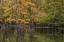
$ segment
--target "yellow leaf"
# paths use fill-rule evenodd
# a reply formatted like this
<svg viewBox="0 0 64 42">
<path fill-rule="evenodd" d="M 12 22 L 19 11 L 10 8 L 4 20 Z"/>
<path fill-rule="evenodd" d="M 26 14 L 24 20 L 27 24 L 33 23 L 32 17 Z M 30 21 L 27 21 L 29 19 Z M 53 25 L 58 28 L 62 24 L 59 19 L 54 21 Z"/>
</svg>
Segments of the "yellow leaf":
<svg viewBox="0 0 64 42">
<path fill-rule="evenodd" d="M 11 10 L 11 8 L 7 8 L 7 9 L 3 11 L 6 12 L 10 10 Z"/>
<path fill-rule="evenodd" d="M 25 25 L 28 25 L 30 23 L 25 21 L 25 23 L 24 21 Z"/>
<path fill-rule="evenodd" d="M 20 12 L 24 15 L 29 14 L 25 11 Z"/>
</svg>

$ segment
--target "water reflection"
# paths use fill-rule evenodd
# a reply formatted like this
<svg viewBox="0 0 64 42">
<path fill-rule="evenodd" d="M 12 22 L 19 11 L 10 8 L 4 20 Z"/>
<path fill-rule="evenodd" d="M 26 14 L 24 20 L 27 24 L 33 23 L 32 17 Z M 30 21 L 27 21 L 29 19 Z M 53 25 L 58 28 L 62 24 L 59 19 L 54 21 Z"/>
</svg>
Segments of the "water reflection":
<svg viewBox="0 0 64 42">
<path fill-rule="evenodd" d="M 59 33 L 58 32 L 54 34 L 51 34 L 51 33 L 45 33 L 44 35 L 43 33 L 37 33 L 37 31 L 33 37 L 32 40 L 33 42 L 64 42 L 64 34 L 62 34 L 60 32 Z M 16 37 L 15 38 L 14 31 L 13 30 L 11 31 L 10 29 L 7 33 L 3 40 L 3 34 L 1 33 L 1 30 L 0 30 L 0 42 L 20 42 L 20 40 L 21 40 L 21 42 L 31 42 L 29 34 L 26 32 L 24 36 L 24 39 L 21 39 L 21 36 L 19 36 L 19 38 L 17 38 L 19 41 L 16 41 Z M 23 41 L 22 41 L 23 40 Z"/>
</svg>

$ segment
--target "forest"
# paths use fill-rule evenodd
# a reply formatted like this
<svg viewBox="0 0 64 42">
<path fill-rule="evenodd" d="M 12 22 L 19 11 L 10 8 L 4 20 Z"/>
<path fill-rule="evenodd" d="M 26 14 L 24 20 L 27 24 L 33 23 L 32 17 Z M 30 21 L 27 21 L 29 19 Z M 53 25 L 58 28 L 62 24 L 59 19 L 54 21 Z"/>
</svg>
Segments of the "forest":
<svg viewBox="0 0 64 42">
<path fill-rule="evenodd" d="M 0 0 L 0 42 L 64 42 L 64 39 L 63 41 L 64 37 L 64 0 Z M 56 37 L 56 41 L 55 39 Z"/>
</svg>

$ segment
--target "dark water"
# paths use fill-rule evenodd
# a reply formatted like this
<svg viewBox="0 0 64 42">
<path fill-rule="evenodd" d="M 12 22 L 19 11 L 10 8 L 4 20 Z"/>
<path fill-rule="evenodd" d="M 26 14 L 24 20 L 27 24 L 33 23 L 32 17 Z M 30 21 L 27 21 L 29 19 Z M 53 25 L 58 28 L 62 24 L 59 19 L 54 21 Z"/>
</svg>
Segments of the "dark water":
<svg viewBox="0 0 64 42">
<path fill-rule="evenodd" d="M 24 39 L 23 39 L 24 41 L 22 41 L 22 38 L 21 41 L 20 40 L 18 42 L 64 42 L 64 34 L 60 33 L 60 32 L 55 32 L 55 33 L 52 32 L 52 33 L 48 33 L 48 31 L 47 30 L 45 30 L 43 32 L 35 32 L 35 34 L 34 34 L 33 38 L 30 40 L 30 37 L 29 34 L 26 32 L 24 36 Z M 1 33 L 1 31 L 0 31 L 0 42 L 17 42 L 16 39 L 15 35 L 14 35 L 14 31 L 9 31 L 7 32 L 6 36 L 3 36 L 3 34 Z M 42 33 L 46 31 L 47 31 L 46 33 Z M 38 30 L 41 31 L 41 30 Z M 18 38 L 19 39 L 20 37 Z M 4 41 L 3 41 L 4 38 Z M 26 30 L 27 31 L 27 30 Z M 31 41 L 32 40 L 32 41 Z"/>
</svg>

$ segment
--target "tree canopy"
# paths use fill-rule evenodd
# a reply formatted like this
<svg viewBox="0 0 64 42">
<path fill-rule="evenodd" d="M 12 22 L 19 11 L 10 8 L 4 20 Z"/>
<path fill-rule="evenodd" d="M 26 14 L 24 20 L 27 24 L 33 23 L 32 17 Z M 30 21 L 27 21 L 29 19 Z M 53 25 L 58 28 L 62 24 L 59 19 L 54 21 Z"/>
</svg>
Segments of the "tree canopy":
<svg viewBox="0 0 64 42">
<path fill-rule="evenodd" d="M 11 19 L 20 20 L 24 21 L 22 20 L 26 21 L 30 21 L 30 14 L 32 19 L 33 18 L 34 18 L 34 22 L 41 23 L 45 23 L 43 22 L 49 23 L 62 24 L 64 24 L 64 0 L 2 0 L 4 1 L 1 0 L 0 7 L 0 18 L 3 18 L 4 21 L 8 20 L 7 21 Z"/>
</svg>

